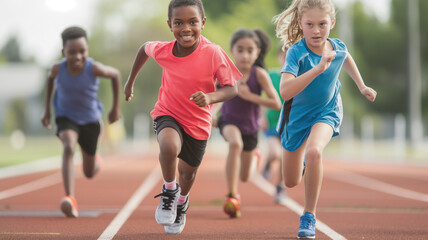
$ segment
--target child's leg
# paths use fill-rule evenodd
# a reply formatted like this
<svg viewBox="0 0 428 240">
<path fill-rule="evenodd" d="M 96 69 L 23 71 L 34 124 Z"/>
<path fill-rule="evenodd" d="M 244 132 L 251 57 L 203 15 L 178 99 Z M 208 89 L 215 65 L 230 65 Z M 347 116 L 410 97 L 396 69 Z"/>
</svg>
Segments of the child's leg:
<svg viewBox="0 0 428 240">
<path fill-rule="evenodd" d="M 87 178 L 91 178 L 95 176 L 95 175 L 98 171 L 100 167 L 99 164 L 101 163 L 97 163 L 96 158 L 100 156 L 92 155 L 90 155 L 87 153 L 82 149 L 81 148 L 83 163 L 83 169 L 84 173 Z"/>
<path fill-rule="evenodd" d="M 281 151 L 282 147 L 280 142 L 280 138 L 276 136 L 268 136 L 266 140 L 267 141 L 268 153 L 263 171 L 263 176 L 267 179 L 271 179 L 272 175 L 271 167 L 274 162 L 278 160 L 281 162 Z M 279 178 L 278 182 L 282 182 L 282 177 Z M 281 172 L 281 176 L 282 176 L 282 167 L 278 170 Z"/>
<path fill-rule="evenodd" d="M 157 136 L 158 143 L 160 148 L 159 159 L 163 175 L 164 180 L 167 182 L 171 182 L 175 180 L 175 176 L 177 163 L 177 157 L 181 150 L 181 145 L 182 145 L 180 136 L 176 130 L 168 127 L 161 130 Z"/>
<path fill-rule="evenodd" d="M 80 135 L 78 141 L 81 148 L 82 157 L 83 163 L 83 170 L 84 174 L 87 178 L 91 178 L 95 176 L 95 174 L 99 171 L 101 162 L 101 158 L 96 154 L 99 141 L 101 137 L 103 131 L 103 127 L 102 123 L 98 122 L 93 122 L 95 123 L 91 123 L 81 126 L 80 127 Z"/>
<path fill-rule="evenodd" d="M 187 196 L 195 180 L 198 167 L 193 167 L 184 161 L 180 159 L 178 164 L 179 180 L 179 184 L 181 188 L 181 195 L 185 196 L 186 194 Z"/>
<path fill-rule="evenodd" d="M 63 145 L 62 166 L 62 171 L 63 181 L 65 192 L 67 196 L 69 195 L 74 196 L 74 170 L 73 159 L 76 146 L 77 145 L 78 135 L 74 130 L 67 129 L 60 131 L 58 135 Z"/>
<path fill-rule="evenodd" d="M 236 194 L 238 190 L 238 176 L 240 167 L 240 163 L 239 159 L 243 148 L 243 143 L 241 133 L 238 127 L 231 125 L 227 125 L 223 128 L 222 133 L 225 139 L 229 145 L 229 150 L 227 158 L 226 167 L 226 176 L 228 187 L 229 193 Z"/>
<path fill-rule="evenodd" d="M 331 126 L 327 124 L 323 123 L 316 123 L 312 128 L 309 136 L 307 142 L 305 157 L 306 168 L 305 177 L 305 201 L 304 212 L 310 212 L 315 216 L 317 202 L 321 188 L 323 175 L 322 156 L 323 151 L 326 146 L 330 141 L 333 134 L 333 130 Z"/>
<path fill-rule="evenodd" d="M 249 151 L 242 151 L 241 156 L 241 160 L 240 177 L 241 181 L 246 182 L 248 181 L 250 177 L 252 172 L 251 172 L 254 161 L 256 161 L 255 153 L 256 149 Z"/>
<path fill-rule="evenodd" d="M 290 152 L 285 149 L 283 149 L 283 153 L 282 170 L 284 181 L 285 186 L 291 188 L 296 186 L 301 182 L 302 176 L 303 166 L 304 152 L 305 154 L 307 139 L 296 151 L 292 152 Z"/>
</svg>

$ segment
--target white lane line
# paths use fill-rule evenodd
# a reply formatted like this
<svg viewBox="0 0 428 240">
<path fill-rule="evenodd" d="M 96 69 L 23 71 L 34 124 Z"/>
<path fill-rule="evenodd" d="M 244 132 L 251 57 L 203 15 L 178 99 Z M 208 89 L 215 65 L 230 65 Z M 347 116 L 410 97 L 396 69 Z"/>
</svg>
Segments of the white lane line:
<svg viewBox="0 0 428 240">
<path fill-rule="evenodd" d="M 60 183 L 62 181 L 61 174 L 62 173 L 55 173 L 45 177 L 19 186 L 6 190 L 0 192 L 0 200 L 12 197 L 34 191 Z"/>
<path fill-rule="evenodd" d="M 156 183 L 162 179 L 161 172 L 159 165 L 156 166 L 150 174 L 140 186 L 137 190 L 121 210 L 112 221 L 109 225 L 100 236 L 97 240 L 109 240 L 113 238 L 134 211 L 146 196 L 155 185 Z"/>
<path fill-rule="evenodd" d="M 256 173 L 255 173 L 251 180 L 253 183 L 263 191 L 272 196 L 275 194 L 275 187 L 269 182 L 263 178 L 260 174 Z M 338 233 L 322 222 L 318 219 L 317 220 L 316 228 L 323 233 L 332 239 L 337 240 L 346 240 L 346 238 Z M 298 215 L 302 215 L 304 208 L 299 204 L 287 196 L 285 199 L 280 202 L 280 204 L 285 206 Z"/>
<path fill-rule="evenodd" d="M 60 155 L 51 157 L 37 160 L 29 162 L 2 168 L 0 168 L 0 179 L 4 179 L 14 177 L 31 174 L 51 170 L 60 169 L 62 165 L 62 157 Z M 80 165 L 82 162 L 80 151 L 76 151 L 74 159 L 74 165 Z"/>
<path fill-rule="evenodd" d="M 2 168 L 0 168 L 0 179 L 2 179 L 14 177 L 33 173 L 45 171 L 50 170 L 57 169 L 61 167 L 61 156 L 53 156 L 55 157 L 51 157 L 37 160 L 29 162 Z"/>
<path fill-rule="evenodd" d="M 338 181 L 347 183 L 353 185 L 385 193 L 404 198 L 425 202 L 428 202 L 428 195 L 407 189 L 403 188 L 390 184 L 377 180 L 367 177 L 363 176 L 347 171 L 341 169 L 341 174 L 326 174 L 325 177 L 331 179 Z"/>
</svg>

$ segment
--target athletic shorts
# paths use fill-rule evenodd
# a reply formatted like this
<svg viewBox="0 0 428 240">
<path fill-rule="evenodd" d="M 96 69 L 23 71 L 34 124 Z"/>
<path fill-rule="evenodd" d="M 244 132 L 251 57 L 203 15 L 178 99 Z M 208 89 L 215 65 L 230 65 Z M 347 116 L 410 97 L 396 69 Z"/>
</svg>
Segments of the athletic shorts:
<svg viewBox="0 0 428 240">
<path fill-rule="evenodd" d="M 264 133 L 265 133 L 265 135 L 267 138 L 272 137 L 278 137 L 276 138 L 280 139 L 280 136 L 276 129 L 277 128 L 269 128 L 267 129 L 266 129 Z"/>
<path fill-rule="evenodd" d="M 207 144 L 207 140 L 198 140 L 188 135 L 180 125 L 173 117 L 165 115 L 166 116 L 158 116 L 153 122 L 153 127 L 157 136 L 164 128 L 172 128 L 177 131 L 180 137 L 182 145 L 181 150 L 178 156 L 181 159 L 191 166 L 196 167 L 200 166 L 206 149 Z"/>
<path fill-rule="evenodd" d="M 250 151 L 254 150 L 257 146 L 258 142 L 258 132 L 256 132 L 252 134 L 242 134 L 241 132 L 241 136 L 243 143 L 243 151 Z M 232 125 L 236 126 L 235 124 L 229 123 L 223 120 L 222 117 L 219 117 L 218 120 L 218 127 L 220 131 L 220 133 L 223 137 L 223 128 L 227 125 Z M 240 127 L 238 126 L 237 126 L 238 128 Z"/>
<path fill-rule="evenodd" d="M 56 134 L 59 138 L 59 133 L 64 130 L 74 130 L 78 135 L 78 143 L 84 152 L 85 152 L 89 155 L 94 156 L 96 153 L 98 141 L 98 138 L 100 134 L 101 128 L 99 121 L 83 125 L 79 125 L 69 119 L 65 117 L 57 117 L 55 120 L 57 126 L 57 130 Z"/>
</svg>

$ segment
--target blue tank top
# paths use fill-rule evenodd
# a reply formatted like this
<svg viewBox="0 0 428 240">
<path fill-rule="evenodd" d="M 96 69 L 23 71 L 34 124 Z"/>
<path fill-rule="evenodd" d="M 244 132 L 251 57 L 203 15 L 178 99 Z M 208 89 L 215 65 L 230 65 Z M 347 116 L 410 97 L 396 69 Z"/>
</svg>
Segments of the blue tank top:
<svg viewBox="0 0 428 240">
<path fill-rule="evenodd" d="M 65 59 L 61 61 L 56 81 L 55 80 L 56 89 L 53 104 L 55 112 L 55 117 L 66 117 L 77 124 L 82 125 L 98 121 L 101 117 L 103 109 L 102 105 L 97 97 L 99 80 L 93 73 L 93 58 L 87 58 L 84 69 L 80 75 L 76 76 L 70 75 L 67 70 L 67 63 Z"/>
<path fill-rule="evenodd" d="M 240 130 L 242 134 L 246 135 L 256 133 L 259 129 L 261 124 L 260 113 L 260 108 L 259 104 L 256 104 L 243 99 L 238 96 L 224 102 L 220 111 L 222 119 L 226 122 L 236 125 Z M 254 65 L 251 70 L 250 76 L 246 83 L 250 89 L 250 91 L 258 95 L 262 94 L 261 93 L 261 87 L 258 82 L 256 74 L 257 66 Z"/>
</svg>

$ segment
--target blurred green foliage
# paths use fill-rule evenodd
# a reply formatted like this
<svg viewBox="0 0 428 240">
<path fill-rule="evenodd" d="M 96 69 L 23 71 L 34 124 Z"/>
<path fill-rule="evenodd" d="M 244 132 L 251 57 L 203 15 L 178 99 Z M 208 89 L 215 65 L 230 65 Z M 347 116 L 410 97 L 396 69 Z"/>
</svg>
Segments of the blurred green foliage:
<svg viewBox="0 0 428 240">
<path fill-rule="evenodd" d="M 388 22 L 383 22 L 365 11 L 362 3 L 357 1 L 351 6 L 353 26 L 354 45 L 351 53 L 355 60 L 367 85 L 378 91 L 378 98 L 374 104 L 367 101 L 360 93 L 350 78 L 343 74 L 341 80 L 343 84 L 342 94 L 344 99 L 345 113 L 352 116 L 358 125 L 360 118 L 366 114 L 388 114 L 393 115 L 399 113 L 406 114 L 407 108 L 408 63 L 407 50 L 407 5 L 405 0 L 392 0 L 391 17 Z M 142 14 L 137 14 L 132 17 L 127 16 L 126 26 L 121 30 L 120 34 L 112 35 L 109 31 L 110 26 L 106 24 L 112 16 L 123 14 L 121 6 L 134 0 L 107 0 L 100 3 L 97 23 L 92 31 L 90 40 L 91 54 L 94 58 L 121 69 L 124 84 L 130 71 L 137 50 L 144 42 L 153 40 L 166 41 L 172 41 L 173 37 L 166 23 L 167 17 L 168 0 L 159 1 L 153 10 L 157 14 L 146 14 L 141 6 Z M 272 21 L 273 17 L 283 11 L 292 1 L 288 0 L 264 0 L 262 5 L 259 0 L 203 0 L 207 18 L 206 26 L 202 34 L 215 43 L 220 45 L 229 54 L 229 40 L 232 33 L 240 27 L 259 28 L 265 31 L 271 38 L 271 49 L 266 60 L 268 68 L 278 67 L 276 59 L 276 50 L 280 42 L 275 36 L 275 26 Z M 132 132 L 132 120 L 137 113 L 149 113 L 156 101 L 159 87 L 161 83 L 161 68 L 151 59 L 143 68 L 138 77 L 135 86 L 135 96 L 131 103 L 122 102 L 122 108 L 128 133 Z M 428 30 L 421 25 L 423 67 L 428 64 Z M 100 95 L 107 108 L 111 101 L 110 87 L 107 82 L 102 86 Z M 424 82 L 423 97 L 424 106 L 428 103 L 428 94 L 426 94 L 426 85 Z M 420 1 L 422 14 L 424 9 L 428 10 L 428 1 Z M 339 37 L 337 27 L 332 31 L 332 37 Z M 421 14 L 421 23 L 428 21 L 428 16 Z M 424 109 L 424 118 L 428 119 L 428 109 Z M 426 69 L 422 78 L 427 79 Z M 336 21 L 340 23 L 340 13 Z"/>
<path fill-rule="evenodd" d="M 354 58 L 367 85 L 378 91 L 376 103 L 370 103 L 361 95 L 353 82 L 346 74 L 342 74 L 341 79 L 345 114 L 352 117 L 357 127 L 361 118 L 366 114 L 379 115 L 394 115 L 398 113 L 407 114 L 408 82 L 408 16 L 406 0 L 391 0 L 390 19 L 386 22 L 381 21 L 373 15 L 366 12 L 362 2 L 354 1 L 349 12 L 352 16 L 353 28 L 353 46 L 348 45 Z M 143 0 L 104 0 L 99 2 L 95 23 L 92 29 L 88 29 L 89 35 L 90 56 L 103 63 L 118 68 L 122 75 L 122 87 L 126 81 L 139 47 L 146 41 L 170 41 L 174 39 L 166 23 L 168 0 L 155 1 Z M 203 0 L 207 17 L 206 26 L 202 34 L 229 53 L 229 40 L 232 33 L 240 27 L 259 28 L 265 31 L 271 38 L 271 49 L 266 60 L 268 68 L 278 67 L 276 59 L 276 49 L 280 43 L 275 34 L 275 26 L 272 22 L 272 18 L 283 11 L 293 0 Z M 136 80 L 134 97 L 131 103 L 125 102 L 121 89 L 121 108 L 128 134 L 133 132 L 133 118 L 140 113 L 149 114 L 156 101 L 161 81 L 162 70 L 155 61 L 149 59 Z M 428 29 L 425 25 L 428 21 L 428 14 L 422 14 L 428 11 L 428 0 L 419 0 L 420 15 L 422 74 L 422 106 L 428 105 L 427 83 L 428 75 Z M 0 61 L 13 61 L 19 57 L 18 41 L 12 36 L 0 52 Z M 101 82 L 99 95 L 105 107 L 105 115 L 110 111 L 112 101 L 111 84 L 107 78 Z M 423 107 L 423 120 L 428 119 L 428 107 Z M 340 37 L 337 25 L 330 37 Z M 341 9 L 338 9 L 337 24 L 341 24 Z"/>
</svg>

